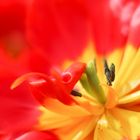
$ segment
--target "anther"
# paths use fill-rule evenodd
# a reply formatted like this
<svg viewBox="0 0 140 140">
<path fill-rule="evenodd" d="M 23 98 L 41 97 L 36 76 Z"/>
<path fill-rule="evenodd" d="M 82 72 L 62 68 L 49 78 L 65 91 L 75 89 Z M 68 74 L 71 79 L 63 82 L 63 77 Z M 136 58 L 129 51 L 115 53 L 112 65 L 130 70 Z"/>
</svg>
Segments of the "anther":
<svg viewBox="0 0 140 140">
<path fill-rule="evenodd" d="M 75 90 L 72 90 L 71 93 L 71 95 L 76 96 L 82 97 L 82 94 Z"/>
<path fill-rule="evenodd" d="M 110 67 L 111 79 L 112 83 L 115 79 L 115 65 L 112 63 Z"/>
<path fill-rule="evenodd" d="M 107 61 L 105 58 L 104 63 L 104 72 L 106 76 L 107 82 L 108 85 L 111 86 L 112 86 L 112 82 L 114 81 L 115 77 L 115 65 L 112 63 L 109 69 Z"/>
</svg>

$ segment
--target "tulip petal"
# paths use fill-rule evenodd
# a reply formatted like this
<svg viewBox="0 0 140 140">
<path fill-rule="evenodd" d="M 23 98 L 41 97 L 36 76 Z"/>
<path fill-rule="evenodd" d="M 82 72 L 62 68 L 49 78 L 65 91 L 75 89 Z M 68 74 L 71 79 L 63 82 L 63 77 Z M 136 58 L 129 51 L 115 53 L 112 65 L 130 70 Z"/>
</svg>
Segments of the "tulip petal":
<svg viewBox="0 0 140 140">
<path fill-rule="evenodd" d="M 44 106 L 48 109 L 54 112 L 65 115 L 72 116 L 85 116 L 90 114 L 87 110 L 77 105 L 70 105 L 72 106 L 66 105 L 64 104 L 55 99 L 48 98 L 44 103 Z M 79 113 L 76 113 L 77 112 Z"/>
<path fill-rule="evenodd" d="M 1 76 L 0 83 L 1 81 L 0 96 L 0 133 L 7 135 L 9 134 L 13 137 L 15 135 L 19 135 L 19 133 L 22 133 L 32 128 L 35 124 L 40 113 L 38 109 L 38 105 L 31 95 L 30 97 L 29 91 L 26 86 L 23 86 L 23 85 L 14 90 L 10 90 L 10 85 L 15 77 L 8 75 L 8 78 L 4 77 L 3 80 Z M 26 120 L 26 124 L 25 122 Z"/>
<path fill-rule="evenodd" d="M 95 127 L 97 118 L 87 117 L 88 118 L 84 118 L 81 120 L 76 121 L 78 122 L 74 122 L 76 123 L 68 126 L 70 127 L 59 128 L 61 129 L 56 130 L 56 133 L 60 134 L 60 138 L 63 139 L 67 139 L 72 140 L 70 139 L 77 140 L 81 140 L 87 137 L 91 132 L 94 128 Z"/>
<path fill-rule="evenodd" d="M 0 35 L 1 37 L 12 33 L 17 31 L 20 32 L 24 32 L 25 28 L 25 24 L 26 12 L 28 6 L 30 2 L 30 0 L 29 1 L 11 0 L 13 1 L 9 0 L 4 0 L 6 1 L 0 1 Z"/>
<path fill-rule="evenodd" d="M 119 92 L 119 96 L 121 97 L 128 93 L 129 92 L 134 88 L 134 84 L 133 84 L 134 82 L 138 84 L 137 85 L 139 84 L 139 76 L 140 78 L 139 71 L 139 67 L 138 67 L 140 64 L 139 57 L 140 59 L 140 49 L 137 49 L 132 46 L 128 46 L 125 51 L 124 56 L 122 60 L 121 66 L 116 77 L 114 84 L 114 88 Z M 125 72 L 125 76 L 124 74 Z"/>
<path fill-rule="evenodd" d="M 24 75 L 23 75 L 15 80 L 12 84 L 11 87 L 11 89 L 13 89 L 17 87 L 25 81 L 31 79 L 32 77 L 36 77 L 40 78 L 38 77 L 46 79 L 47 77 L 45 74 L 34 72 L 31 73 L 28 73 Z"/>
<path fill-rule="evenodd" d="M 120 87 L 120 82 L 119 82 L 121 78 L 122 78 L 124 74 L 127 70 L 130 64 L 130 62 L 133 62 L 133 59 L 137 52 L 137 49 L 132 46 L 133 45 L 128 45 L 125 49 L 123 59 L 122 57 L 122 61 L 119 69 L 118 75 L 117 73 L 114 84 L 115 89 L 119 89 Z"/>
<path fill-rule="evenodd" d="M 108 62 L 108 65 L 111 65 L 112 62 L 115 66 L 115 71 L 116 75 L 118 75 L 119 69 L 121 65 L 122 59 L 123 59 L 124 49 L 117 49 L 115 50 L 108 55 L 107 54 L 107 58 L 106 58 Z"/>
<path fill-rule="evenodd" d="M 137 103 L 133 102 L 135 103 L 130 104 L 132 103 L 128 104 L 124 105 L 126 104 L 123 105 L 120 105 L 121 108 L 126 109 L 131 111 L 140 112 L 140 106 L 139 102 Z"/>
<path fill-rule="evenodd" d="M 101 118 L 98 122 L 96 127 L 95 132 L 94 139 L 96 140 L 100 140 L 104 139 L 113 140 L 115 137 L 115 140 L 128 139 L 134 139 L 136 140 L 138 137 L 140 132 L 139 131 L 139 124 L 138 122 L 140 121 L 139 118 L 140 113 L 132 111 L 130 111 L 118 108 L 113 108 L 112 110 L 108 110 Z"/>
<path fill-rule="evenodd" d="M 89 11 L 89 14 L 91 18 L 92 22 L 92 29 L 93 41 L 95 45 L 96 51 L 97 49 L 98 54 L 106 54 L 119 47 L 124 47 L 126 43 L 128 35 L 129 28 L 130 22 L 136 6 L 138 4 L 135 2 L 129 1 L 129 0 L 124 2 L 124 1 L 121 0 L 117 1 L 112 0 L 108 1 L 104 0 L 105 1 L 101 1 L 95 0 L 96 1 L 88 0 L 85 2 L 87 3 L 87 7 Z"/>
<path fill-rule="evenodd" d="M 84 72 L 86 68 L 86 65 L 87 64 L 78 62 L 73 64 L 67 69 L 66 69 L 64 73 L 62 74 L 69 73 L 71 74 L 71 81 L 69 83 L 65 83 L 66 85 L 67 90 L 69 90 L 69 92 L 70 92 L 81 77 Z"/>
<path fill-rule="evenodd" d="M 105 106 L 107 109 L 114 108 L 118 103 L 118 99 L 117 95 L 114 90 L 110 87 L 108 87 L 108 91 L 107 100 Z"/>
<path fill-rule="evenodd" d="M 22 83 L 27 80 L 28 81 L 34 95 L 39 102 L 43 104 L 47 97 L 48 98 L 53 98 L 57 99 L 65 104 L 72 104 L 72 102 L 74 102 L 71 95 L 70 94 L 75 85 L 80 78 L 85 69 L 86 65 L 83 63 L 77 62 L 72 65 L 65 71 L 61 74 L 56 71 L 53 71 L 53 73 L 52 77 L 41 73 L 29 73 L 24 75 L 20 77 L 13 83 L 11 87 L 12 89 L 16 87 Z"/>
<path fill-rule="evenodd" d="M 35 0 L 33 3 L 32 8 L 30 11 L 28 18 L 28 27 L 27 34 L 29 41 L 33 47 L 37 47 L 40 50 L 44 49 L 43 50 L 44 54 L 48 57 L 48 61 L 52 64 L 59 64 L 65 60 L 63 59 L 69 59 L 76 58 L 82 51 L 86 44 L 88 36 L 87 37 L 88 31 L 88 26 L 87 17 L 84 5 L 82 1 L 74 0 L 61 1 L 53 0 L 52 1 L 46 0 Z M 53 59 L 56 58 L 57 56 L 57 59 Z"/>
<path fill-rule="evenodd" d="M 140 90 L 138 91 L 133 93 L 129 95 L 122 97 L 124 98 L 119 99 L 119 104 L 127 104 L 129 103 L 134 104 L 132 103 L 138 104 L 136 103 L 140 102 Z"/>
<path fill-rule="evenodd" d="M 140 70 L 138 66 L 140 65 L 140 60 L 139 62 L 140 54 L 140 49 L 138 49 L 137 52 L 133 58 L 128 70 L 127 71 L 123 77 L 123 78 L 120 83 L 120 85 L 124 85 L 125 82 L 126 84 L 129 80 L 130 82 L 139 80 L 140 76 L 139 72 L 138 71 Z"/>
<path fill-rule="evenodd" d="M 140 137 L 140 130 L 139 132 L 140 128 L 139 124 L 140 118 L 140 113 L 138 112 L 126 110 L 117 108 L 118 109 L 113 109 L 111 112 L 115 119 L 116 118 L 118 122 L 119 120 L 122 130 L 120 131 L 125 132 L 123 133 L 127 135 L 125 136 L 129 139 L 137 139 L 138 137 L 139 135 Z"/>
<path fill-rule="evenodd" d="M 47 131 L 46 132 L 44 131 L 45 132 L 41 131 L 43 132 L 35 131 L 32 131 L 28 132 L 18 138 L 14 139 L 17 140 L 40 140 L 38 139 L 43 140 L 59 140 L 57 136 L 51 132 Z"/>
<path fill-rule="evenodd" d="M 140 17 L 140 7 L 139 4 L 134 12 L 130 25 L 130 29 L 129 33 L 128 42 L 134 45 L 134 46 L 139 47 L 140 45 L 139 35 L 140 31 L 140 21 L 138 20 Z"/>
<path fill-rule="evenodd" d="M 97 140 L 103 140 L 101 139 L 113 140 L 115 138 L 117 140 L 121 140 L 122 137 L 119 129 L 117 129 L 117 123 L 119 123 L 115 121 L 113 117 L 112 117 L 109 122 L 108 118 L 104 115 L 99 120 L 97 123 L 94 134 L 94 138 L 92 139 Z M 113 127 L 112 123 L 116 123 Z"/>
<path fill-rule="evenodd" d="M 40 111 L 42 112 L 39 118 L 39 122 L 37 126 L 36 125 L 37 129 L 41 130 L 45 130 L 58 129 L 62 127 L 66 127 L 76 122 L 77 121 L 77 117 L 72 117 L 68 115 L 67 116 L 62 113 L 62 114 L 57 112 L 53 112 L 53 110 L 49 110 L 43 107 L 40 107 Z"/>
</svg>

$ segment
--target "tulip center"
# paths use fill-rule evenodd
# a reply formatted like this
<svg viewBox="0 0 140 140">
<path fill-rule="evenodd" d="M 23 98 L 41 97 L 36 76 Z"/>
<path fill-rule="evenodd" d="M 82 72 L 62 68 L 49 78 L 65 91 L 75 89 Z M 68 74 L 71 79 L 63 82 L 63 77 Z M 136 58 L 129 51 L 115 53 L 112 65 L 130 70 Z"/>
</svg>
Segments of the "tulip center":
<svg viewBox="0 0 140 140">
<path fill-rule="evenodd" d="M 98 100 L 101 104 L 105 104 L 107 99 L 106 98 L 105 93 L 102 86 L 101 85 L 97 74 L 97 70 L 95 61 L 90 61 L 87 65 L 85 73 L 83 74 L 80 80 L 81 83 L 83 87 L 87 92 L 89 94 Z M 107 86 L 112 86 L 112 82 L 114 81 L 115 77 L 115 65 L 112 63 L 110 67 L 109 67 L 106 59 L 104 59 L 104 73 L 106 77 L 107 82 Z M 77 93 L 76 95 L 78 95 Z"/>
</svg>

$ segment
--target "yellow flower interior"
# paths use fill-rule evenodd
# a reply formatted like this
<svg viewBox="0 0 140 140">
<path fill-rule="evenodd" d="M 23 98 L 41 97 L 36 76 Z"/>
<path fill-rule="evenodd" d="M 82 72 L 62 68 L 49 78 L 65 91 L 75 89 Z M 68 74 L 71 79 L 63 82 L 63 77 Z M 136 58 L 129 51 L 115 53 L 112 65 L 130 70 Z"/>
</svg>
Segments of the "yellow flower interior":
<svg viewBox="0 0 140 140">
<path fill-rule="evenodd" d="M 125 138 L 133 140 L 136 140 L 139 135 L 140 137 L 140 108 L 138 105 L 140 102 L 140 48 L 135 48 L 131 45 L 127 45 L 125 49 L 119 49 L 106 56 L 101 56 L 96 54 L 90 42 L 89 45 L 82 55 L 79 59 L 80 61 L 85 62 L 95 58 L 97 67 L 97 72 L 100 82 L 100 83 L 104 90 L 107 98 L 106 104 L 104 105 L 100 104 L 97 99 L 89 95 L 83 88 L 79 81 L 76 86 L 80 92 L 84 96 L 80 97 L 72 97 L 77 101 L 78 105 L 67 106 L 58 101 L 54 99 L 47 99 L 45 104 L 46 108 L 41 106 L 40 109 L 42 113 L 39 119 L 39 124 L 35 127 L 40 130 L 50 130 L 57 134 L 60 138 L 60 140 L 117 140 L 121 140 Z M 113 83 L 112 87 L 107 86 L 106 82 L 106 78 L 104 74 L 103 61 L 104 57 L 106 58 L 109 64 L 114 63 L 116 68 L 115 79 Z M 64 67 L 72 62 L 67 61 L 63 67 Z"/>
</svg>

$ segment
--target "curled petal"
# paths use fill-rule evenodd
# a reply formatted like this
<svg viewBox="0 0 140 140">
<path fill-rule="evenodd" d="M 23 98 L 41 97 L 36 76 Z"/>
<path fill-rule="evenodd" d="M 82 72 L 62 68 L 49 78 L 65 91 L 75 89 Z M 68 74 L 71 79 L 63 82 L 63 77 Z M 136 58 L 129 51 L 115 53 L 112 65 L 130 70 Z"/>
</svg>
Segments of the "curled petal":
<svg viewBox="0 0 140 140">
<path fill-rule="evenodd" d="M 71 66 L 63 73 L 62 74 L 55 72 L 55 75 L 54 73 L 53 77 L 40 73 L 32 73 L 26 74 L 17 79 L 12 85 L 11 87 L 12 89 L 16 87 L 22 83 L 27 80 L 28 81 L 34 95 L 37 99 L 38 100 L 43 104 L 46 98 L 55 98 L 64 103 L 65 104 L 72 104 L 74 101 L 71 95 L 70 94 L 73 88 L 76 83 L 80 78 L 85 69 L 85 64 L 83 63 L 76 63 Z"/>
<path fill-rule="evenodd" d="M 41 95 L 40 100 L 41 102 L 43 98 L 44 100 L 46 99 L 42 97 L 44 96 L 49 97 L 56 98 L 65 104 L 71 104 L 73 101 L 72 97 L 70 96 L 70 92 L 71 92 L 74 86 L 80 78 L 85 69 L 86 65 L 83 63 L 77 62 L 72 65 L 64 72 L 60 75 L 60 73 L 56 72 L 55 73 L 55 77 L 50 80 L 48 78 L 48 81 L 41 82 L 39 86 L 39 84 L 34 85 L 34 94 L 35 92 L 37 97 L 38 96 Z M 32 87 L 33 85 L 33 83 L 32 82 Z M 37 93 L 38 91 L 40 94 Z M 36 82 L 34 82 L 34 83 L 38 83 Z M 54 72 L 53 73 L 54 75 Z"/>
<path fill-rule="evenodd" d="M 83 63 L 78 62 L 73 64 L 62 74 L 62 78 L 64 82 L 65 81 L 64 83 L 68 91 L 69 88 L 69 93 L 73 88 L 74 86 L 81 77 L 84 71 L 85 71 L 86 65 L 87 64 Z"/>
<path fill-rule="evenodd" d="M 30 78 L 29 84 L 33 94 L 36 98 L 41 104 L 45 104 L 44 103 L 47 98 L 56 98 L 65 104 L 71 104 L 73 101 L 72 97 L 66 92 L 66 89 L 64 89 L 62 84 L 59 80 L 58 82 L 55 78 L 52 79 L 51 77 L 47 77 L 47 74 L 46 76 L 42 75 L 42 77 L 39 77 L 39 79 L 35 79 L 35 76 L 41 76 L 40 73 L 39 75 L 35 75 L 34 76 L 33 78 L 32 76 L 32 81 Z"/>
<path fill-rule="evenodd" d="M 41 77 L 45 78 L 48 77 L 44 74 L 38 73 L 30 73 L 26 74 L 16 79 L 11 86 L 11 89 L 13 89 L 20 85 L 21 84 L 25 81 L 31 79 L 33 77 Z"/>
</svg>

